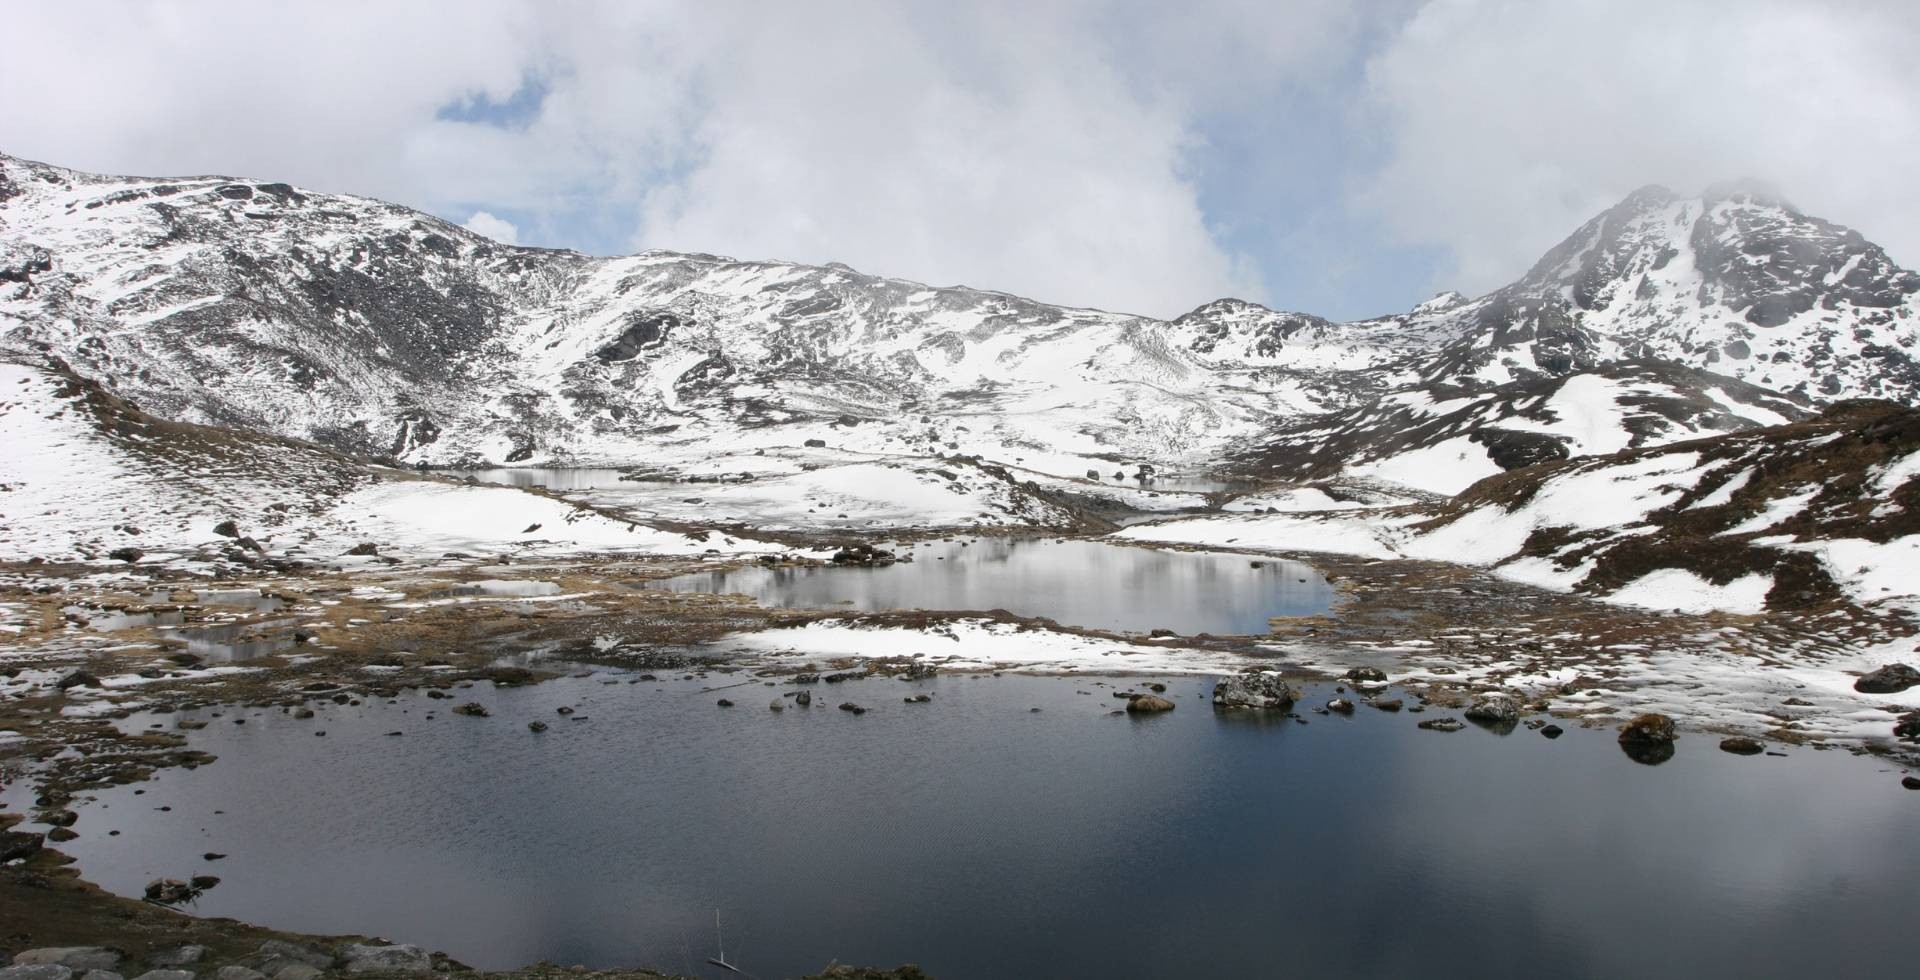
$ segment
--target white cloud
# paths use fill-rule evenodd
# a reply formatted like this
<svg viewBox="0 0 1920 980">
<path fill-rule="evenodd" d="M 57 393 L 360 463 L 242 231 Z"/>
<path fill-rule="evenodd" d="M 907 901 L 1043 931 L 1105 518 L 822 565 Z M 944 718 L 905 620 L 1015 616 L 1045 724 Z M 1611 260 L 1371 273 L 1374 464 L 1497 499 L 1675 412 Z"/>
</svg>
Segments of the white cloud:
<svg viewBox="0 0 1920 980">
<path fill-rule="evenodd" d="M 452 215 L 488 210 L 525 216 L 518 234 L 535 241 L 581 240 L 818 262 L 839 259 L 871 272 L 1002 289 L 1060 301 L 1171 315 L 1227 292 L 1259 298 L 1247 261 L 1222 247 L 1203 217 L 1192 180 L 1192 117 L 1205 103 L 1248 91 L 1246 80 L 1312 72 L 1354 25 L 1344 3 L 1316 0 L 1289 9 L 1225 0 L 1213 19 L 1128 0 L 997 5 L 889 4 L 523 5 L 504 3 L 273 5 L 212 1 L 137 5 L 41 4 L 14 12 L 0 86 L 10 106 L 0 148 L 70 166 L 133 173 L 225 172 L 292 180 L 318 189 L 380 196 Z M 530 76 L 549 89 L 535 117 L 508 128 L 436 118 L 437 109 L 477 92 L 504 101 Z"/>
<path fill-rule="evenodd" d="M 514 224 L 485 211 L 477 211 L 461 226 L 468 230 L 504 244 L 519 244 L 519 230 Z"/>
<path fill-rule="evenodd" d="M 1368 76 L 1374 124 L 1383 128 L 1391 148 L 1388 164 L 1359 183 L 1356 197 L 1408 240 L 1445 246 L 1456 263 L 1447 285 L 1479 292 L 1511 280 L 1579 224 L 1639 186 L 1656 182 L 1690 194 L 1722 180 L 1751 176 L 1772 182 L 1808 213 L 1852 225 L 1908 263 L 1920 262 L 1920 196 L 1912 192 L 1912 162 L 1920 156 L 1920 5 L 1890 2 L 1792 2 L 1785 0 L 1581 0 L 1436 0 L 1423 8 L 1372 61 Z"/>
</svg>

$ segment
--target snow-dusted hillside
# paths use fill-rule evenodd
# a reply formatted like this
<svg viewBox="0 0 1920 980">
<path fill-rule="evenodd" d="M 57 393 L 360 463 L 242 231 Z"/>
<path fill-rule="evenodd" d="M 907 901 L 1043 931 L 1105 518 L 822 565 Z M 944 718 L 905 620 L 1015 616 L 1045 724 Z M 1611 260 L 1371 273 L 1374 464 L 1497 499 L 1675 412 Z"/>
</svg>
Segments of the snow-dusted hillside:
<svg viewBox="0 0 1920 980">
<path fill-rule="evenodd" d="M 1442 493 L 1517 463 L 1734 431 L 1794 418 L 1799 406 L 1855 395 L 1913 397 L 1916 278 L 1859 236 L 1742 190 L 1689 199 L 1649 189 L 1594 219 L 1516 284 L 1474 301 L 1448 293 L 1405 314 L 1348 324 L 1221 299 L 1173 321 L 1045 305 L 1005 294 L 879 278 L 852 270 L 660 252 L 614 259 L 505 245 L 398 206 L 251 180 L 104 178 L 0 156 L 0 350 L 19 360 L 56 359 L 159 416 L 296 437 L 351 452 L 434 466 L 606 462 L 687 477 L 717 468 L 761 478 L 765 455 L 822 448 L 842 464 L 866 461 L 926 470 L 962 455 L 1068 481 L 1149 462 L 1161 471 L 1214 469 L 1229 455 L 1289 477 L 1346 470 Z M 1797 396 L 1784 401 L 1716 374 Z"/>
</svg>

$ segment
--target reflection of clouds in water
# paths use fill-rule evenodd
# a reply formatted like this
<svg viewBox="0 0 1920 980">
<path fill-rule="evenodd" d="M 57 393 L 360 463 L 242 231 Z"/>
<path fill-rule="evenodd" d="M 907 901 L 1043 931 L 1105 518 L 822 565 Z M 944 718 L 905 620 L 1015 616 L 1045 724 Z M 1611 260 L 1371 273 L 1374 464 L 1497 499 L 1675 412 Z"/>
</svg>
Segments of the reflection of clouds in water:
<svg viewBox="0 0 1920 980">
<path fill-rule="evenodd" d="M 1331 602 L 1331 589 L 1315 569 L 1298 563 L 1239 555 L 1173 552 L 1084 541 L 982 538 L 914 547 L 902 545 L 897 550 L 914 555 L 914 562 L 875 568 L 749 568 L 684 576 L 661 584 L 668 589 L 746 594 L 765 604 L 812 608 L 971 610 L 1005 609 L 1018 614 L 1051 618 L 1064 624 L 1138 631 L 1167 627 L 1183 633 L 1266 634 L 1269 616 L 1322 613 Z"/>
</svg>

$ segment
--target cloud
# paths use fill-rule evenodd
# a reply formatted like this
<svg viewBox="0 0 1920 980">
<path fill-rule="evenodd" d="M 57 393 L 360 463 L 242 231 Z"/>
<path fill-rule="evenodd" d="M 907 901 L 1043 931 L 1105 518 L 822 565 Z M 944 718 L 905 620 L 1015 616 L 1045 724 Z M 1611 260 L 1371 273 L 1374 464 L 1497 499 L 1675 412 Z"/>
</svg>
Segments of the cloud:
<svg viewBox="0 0 1920 980">
<path fill-rule="evenodd" d="M 1354 201 L 1375 213 L 1404 241 L 1444 245 L 1453 261 L 1444 285 L 1480 292 L 1511 280 L 1579 224 L 1640 186 L 1656 182 L 1689 194 L 1726 179 L 1756 177 L 1777 185 L 1804 211 L 1854 226 L 1910 264 L 1920 260 L 1920 198 L 1910 190 L 1912 161 L 1920 158 L 1920 8 L 1913 4 L 1768 0 L 1572 0 L 1555 4 L 1512 0 L 1436 0 L 1419 11 L 1373 58 L 1367 72 L 1367 127 L 1381 130 L 1389 148 L 1384 164 L 1355 184 Z"/>
<path fill-rule="evenodd" d="M 485 211 L 476 211 L 461 227 L 504 244 L 519 244 L 519 229 L 512 223 Z"/>
<path fill-rule="evenodd" d="M 1178 15 L 1136 0 L 970 5 L 868 3 L 687 5 L 458 3 L 275 5 L 208 3 L 34 5 L 9 18 L 10 57 L 0 64 L 0 93 L 10 104 L 0 147 L 60 164 L 127 173 L 224 172 L 292 180 L 317 189 L 385 197 L 446 215 L 514 213 L 522 239 L 603 251 L 656 247 L 813 262 L 841 260 L 871 272 L 1014 291 L 1057 301 L 1171 315 L 1228 292 L 1260 298 L 1250 260 L 1223 247 L 1199 204 L 1193 116 L 1226 98 L 1244 100 L 1272 80 L 1310 74 L 1355 22 L 1344 3 L 1316 0 L 1279 12 L 1246 0 L 1220 0 L 1214 17 Z"/>
</svg>

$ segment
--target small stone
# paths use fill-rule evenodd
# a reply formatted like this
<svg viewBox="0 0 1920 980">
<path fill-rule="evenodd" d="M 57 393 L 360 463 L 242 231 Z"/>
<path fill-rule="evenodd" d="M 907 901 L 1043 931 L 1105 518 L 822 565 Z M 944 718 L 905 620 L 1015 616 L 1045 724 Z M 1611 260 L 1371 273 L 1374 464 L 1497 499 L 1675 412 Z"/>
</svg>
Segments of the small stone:
<svg viewBox="0 0 1920 980">
<path fill-rule="evenodd" d="M 207 852 L 203 854 L 203 860 L 210 861 L 215 861 L 223 859 L 228 855 L 223 853 L 213 852 Z"/>
<path fill-rule="evenodd" d="M 1347 671 L 1344 676 L 1356 683 L 1383 683 L 1387 681 L 1387 675 L 1377 667 L 1365 666 L 1353 668 Z"/>
<path fill-rule="evenodd" d="M 66 827 L 55 827 L 46 834 L 46 840 L 56 843 L 64 843 L 78 838 L 80 834 Z"/>
<path fill-rule="evenodd" d="M 721 698 L 716 702 L 719 707 L 726 708 L 734 707 L 734 702 L 729 699 Z"/>
<path fill-rule="evenodd" d="M 205 891 L 215 887 L 222 881 L 219 877 L 211 875 L 195 875 L 190 878 L 189 884 L 197 891 Z"/>
<path fill-rule="evenodd" d="M 1719 742 L 1719 748 L 1724 752 L 1737 755 L 1747 756 L 1758 755 L 1764 752 L 1764 745 L 1755 739 L 1744 737 L 1729 737 Z"/>
<path fill-rule="evenodd" d="M 931 695 L 923 692 L 903 698 L 904 703 L 916 704 L 921 703 L 927 703 L 931 701 Z"/>
<path fill-rule="evenodd" d="M 312 709 L 303 707 L 297 710 L 293 713 L 293 717 L 297 719 L 310 719 L 315 717 L 315 713 Z"/>
<path fill-rule="evenodd" d="M 537 733 L 541 733 L 547 731 L 549 726 L 544 722 L 535 720 L 528 723 L 528 728 L 530 732 Z"/>
<path fill-rule="evenodd" d="M 1166 685 L 1163 683 L 1154 682 L 1147 685 L 1148 689 L 1156 693 L 1165 693 L 1167 689 Z"/>
<path fill-rule="evenodd" d="M 59 690 L 65 691 L 77 687 L 100 688 L 104 685 L 99 678 L 87 671 L 76 669 L 65 674 L 57 681 L 56 686 Z"/>
<path fill-rule="evenodd" d="M 801 691 L 796 693 L 794 698 L 795 704 L 802 707 L 806 707 L 810 706 L 812 698 L 810 692 L 805 691 Z"/>
<path fill-rule="evenodd" d="M 346 972 L 350 974 L 379 972 L 423 973 L 432 971 L 431 957 L 420 946 L 405 944 L 382 946 L 354 944 L 345 947 L 342 951 Z"/>
<path fill-rule="evenodd" d="M 1674 755 L 1675 725 L 1671 718 L 1657 713 L 1647 713 L 1636 717 L 1621 728 L 1618 739 L 1622 751 L 1635 761 L 1647 765 L 1657 765 L 1669 760 Z"/>
<path fill-rule="evenodd" d="M 849 712 L 858 715 L 866 713 L 867 709 L 852 702 L 844 702 L 839 705 L 840 710 Z"/>
<path fill-rule="evenodd" d="M 1905 788 L 1909 790 L 1920 790 L 1920 777 L 1909 775 L 1903 777 L 1901 784 Z"/>
<path fill-rule="evenodd" d="M 1372 706 L 1379 710 L 1390 712 L 1398 712 L 1402 710 L 1403 706 L 1403 700 L 1395 698 L 1370 702 Z"/>
<path fill-rule="evenodd" d="M 785 707 L 785 699 L 782 697 L 775 697 L 770 701 L 768 706 L 770 710 L 777 712 L 784 711 Z"/>
<path fill-rule="evenodd" d="M 556 709 L 557 714 L 564 716 L 575 714 L 575 709 L 568 706 L 563 706 Z"/>
<path fill-rule="evenodd" d="M 148 971 L 138 976 L 133 980 L 195 980 L 195 973 L 189 970 L 169 969 L 157 969 Z"/>
<path fill-rule="evenodd" d="M 1540 729 L 1540 733 L 1545 737 L 1549 739 L 1558 739 L 1565 731 L 1559 726 L 1555 724 L 1548 724 Z"/>
<path fill-rule="evenodd" d="M 466 702 L 452 709 L 454 714 L 475 717 L 487 717 L 491 714 L 488 709 L 476 702 Z"/>
<path fill-rule="evenodd" d="M 214 980 L 265 980 L 265 975 L 259 971 L 242 966 L 234 965 L 220 967 L 214 974 Z"/>
<path fill-rule="evenodd" d="M 1352 714 L 1354 710 L 1354 704 L 1350 699 L 1337 697 L 1329 700 L 1326 704 L 1326 708 L 1329 712 L 1344 714 Z"/>
<path fill-rule="evenodd" d="M 1464 723 L 1458 719 L 1450 717 L 1439 717 L 1437 718 L 1423 720 L 1417 723 L 1417 727 L 1427 730 L 1450 732 L 1459 731 L 1465 727 Z"/>
</svg>

